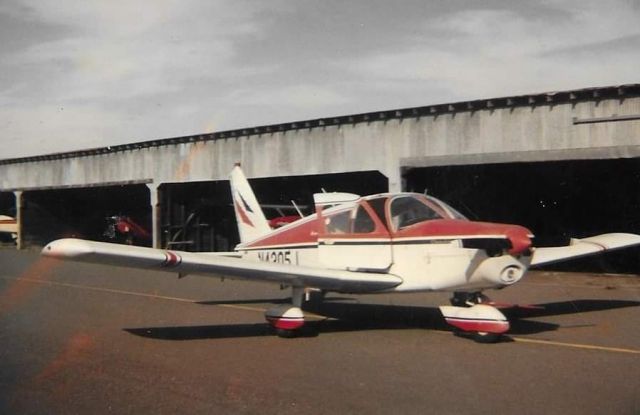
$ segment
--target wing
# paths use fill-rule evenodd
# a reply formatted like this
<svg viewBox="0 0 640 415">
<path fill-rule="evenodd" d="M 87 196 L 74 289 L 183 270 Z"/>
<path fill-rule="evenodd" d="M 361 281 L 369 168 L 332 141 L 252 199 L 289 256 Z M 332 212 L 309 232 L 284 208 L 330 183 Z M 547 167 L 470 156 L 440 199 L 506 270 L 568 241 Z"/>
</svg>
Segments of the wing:
<svg viewBox="0 0 640 415">
<path fill-rule="evenodd" d="M 572 239 L 570 245 L 561 247 L 535 248 L 531 262 L 531 266 L 534 266 L 558 262 L 574 258 L 597 254 L 609 250 L 619 249 L 640 244 L 640 235 L 624 233 L 610 233 L 582 239 Z"/>
<path fill-rule="evenodd" d="M 377 291 L 392 288 L 402 283 L 402 279 L 394 275 L 386 274 L 334 270 L 247 260 L 239 258 L 236 253 L 196 253 L 164 250 L 74 239 L 60 239 L 50 243 L 42 251 L 43 255 L 61 259 L 145 269 L 151 269 L 183 274 L 195 274 L 205 276 L 225 277 L 258 281 L 264 281 L 295 286 L 311 287 L 333 291 L 356 293 Z"/>
</svg>

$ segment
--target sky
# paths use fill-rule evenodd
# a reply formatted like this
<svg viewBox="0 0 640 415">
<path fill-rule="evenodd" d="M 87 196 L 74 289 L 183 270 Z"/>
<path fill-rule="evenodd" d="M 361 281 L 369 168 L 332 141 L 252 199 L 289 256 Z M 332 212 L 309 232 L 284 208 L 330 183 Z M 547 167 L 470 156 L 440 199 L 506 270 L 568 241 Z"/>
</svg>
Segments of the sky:
<svg viewBox="0 0 640 415">
<path fill-rule="evenodd" d="M 0 159 L 38 155 L 292 121 L 469 100 L 640 82 L 640 0 L 547 0 L 543 1 L 455 0 L 115 0 L 0 0 Z"/>
</svg>

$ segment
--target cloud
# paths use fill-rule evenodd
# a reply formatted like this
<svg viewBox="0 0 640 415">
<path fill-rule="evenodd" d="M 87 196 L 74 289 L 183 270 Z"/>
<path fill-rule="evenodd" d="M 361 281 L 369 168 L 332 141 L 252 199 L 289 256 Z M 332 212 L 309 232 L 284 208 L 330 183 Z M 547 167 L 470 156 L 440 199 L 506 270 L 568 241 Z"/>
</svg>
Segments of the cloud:
<svg viewBox="0 0 640 415">
<path fill-rule="evenodd" d="M 245 35 L 256 29 L 247 19 L 252 16 L 241 7 L 232 7 L 226 2 L 223 15 L 213 13 L 202 3 L 169 1 L 145 2 L 78 2 L 69 8 L 70 3 L 32 1 L 30 5 L 34 14 L 45 22 L 69 25 L 71 34 L 67 37 L 34 45 L 11 58 L 11 66 L 48 67 L 64 66 L 64 72 L 51 71 L 55 78 L 44 87 L 50 94 L 62 99 L 77 100 L 115 97 L 119 99 L 177 91 L 183 83 L 191 79 L 226 78 L 237 74 L 232 68 L 233 50 L 232 41 L 235 36 Z M 204 8 L 203 15 L 210 18 L 198 18 L 199 8 Z"/>
<path fill-rule="evenodd" d="M 324 1 L 296 0 L 245 1 L 241 0 L 68 1 L 40 0 L 4 0 L 0 5 L 0 123 L 3 130 L 2 143 L 21 142 L 21 146 L 0 146 L 0 158 L 46 152 L 67 150 L 327 116 L 542 91 L 637 82 L 640 9 L 634 2 L 621 0 L 613 4 L 588 0 L 545 1 L 533 2 L 451 0 L 447 2 L 407 0 L 399 4 L 382 0 Z"/>
<path fill-rule="evenodd" d="M 8 158 L 28 149 L 32 152 L 49 151 L 49 146 L 35 145 L 29 148 L 28 143 L 44 135 L 57 137 L 58 151 L 104 144 L 202 132 L 198 129 L 211 119 L 211 106 L 222 105 L 219 100 L 226 95 L 231 85 L 274 68 L 255 65 L 241 69 L 234 64 L 235 52 L 234 43 L 238 38 L 255 35 L 261 28 L 256 16 L 264 6 L 238 1 L 61 2 L 27 0 L 0 7 L 0 14 L 17 19 L 31 28 L 25 34 L 34 38 L 18 50 L 0 47 L 0 108 L 0 124 L 5 126 L 3 141 L 24 139 L 25 146 L 2 149 Z M 60 27 L 58 36 L 50 38 L 37 36 L 42 27 Z"/>
<path fill-rule="evenodd" d="M 242 89 L 234 92 L 230 96 L 234 103 L 238 105 L 247 105 L 264 106 L 269 105 L 292 106 L 297 105 L 307 107 L 338 105 L 349 101 L 348 98 L 330 87 L 326 87 L 306 84 L 308 85 L 294 85 L 281 88 Z"/>
<path fill-rule="evenodd" d="M 2 122 L 0 126 L 5 132 L 2 138 L 3 145 L 7 147 L 4 151 L 12 157 L 11 150 L 23 148 L 26 141 L 41 154 L 54 153 L 72 149 L 68 142 L 69 137 L 82 137 L 86 147 L 96 147 L 101 145 L 101 141 L 121 120 L 118 114 L 111 113 L 98 108 L 88 106 L 75 108 L 70 113 L 67 108 L 48 105 L 32 105 L 27 108 L 17 107 L 3 109 Z"/>
<path fill-rule="evenodd" d="M 409 79 L 415 83 L 435 81 L 447 87 L 452 98 L 469 99 L 494 96 L 632 82 L 638 80 L 634 70 L 640 63 L 640 53 L 616 48 L 601 51 L 600 57 L 582 53 L 593 45 L 611 42 L 640 33 L 637 22 L 640 17 L 638 11 L 622 2 L 616 7 L 602 3 L 581 3 L 573 5 L 554 2 L 554 6 L 562 5 L 566 9 L 558 11 L 555 19 L 542 16 L 530 17 L 509 9 L 483 10 L 465 10 L 426 20 L 423 26 L 423 33 L 415 37 L 413 43 L 394 51 L 374 54 L 355 62 L 342 62 L 352 72 L 362 74 L 369 78 L 384 79 L 391 85 L 395 82 L 405 84 Z M 615 69 L 605 63 L 617 61 Z M 557 16 L 563 16 L 559 22 Z"/>
</svg>

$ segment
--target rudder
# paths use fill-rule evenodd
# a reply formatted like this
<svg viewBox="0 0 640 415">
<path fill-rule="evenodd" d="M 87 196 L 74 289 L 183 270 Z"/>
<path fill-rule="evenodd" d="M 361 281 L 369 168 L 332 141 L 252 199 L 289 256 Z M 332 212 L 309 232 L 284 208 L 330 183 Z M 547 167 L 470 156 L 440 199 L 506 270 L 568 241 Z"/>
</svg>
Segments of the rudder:
<svg viewBox="0 0 640 415">
<path fill-rule="evenodd" d="M 241 243 L 246 243 L 268 234 L 272 231 L 256 198 L 239 164 L 236 164 L 230 175 L 230 179 L 231 191 L 239 234 Z"/>
</svg>

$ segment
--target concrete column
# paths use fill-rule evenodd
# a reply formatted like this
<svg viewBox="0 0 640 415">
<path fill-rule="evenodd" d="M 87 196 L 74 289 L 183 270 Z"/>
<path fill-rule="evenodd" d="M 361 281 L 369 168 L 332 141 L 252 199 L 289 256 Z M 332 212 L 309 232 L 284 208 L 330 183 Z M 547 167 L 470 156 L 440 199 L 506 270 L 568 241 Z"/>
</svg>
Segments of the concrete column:
<svg viewBox="0 0 640 415">
<path fill-rule="evenodd" d="M 402 173 L 400 165 L 397 160 L 393 160 L 385 162 L 385 169 L 380 172 L 387 177 L 388 181 L 388 192 L 394 193 L 403 191 L 403 184 Z"/>
<path fill-rule="evenodd" d="M 392 138 L 384 140 L 384 154 L 383 169 L 382 173 L 388 178 L 388 191 L 392 193 L 401 192 L 402 190 L 402 182 L 400 160 L 400 148 L 403 144 L 399 137 L 397 138 Z"/>
<path fill-rule="evenodd" d="M 389 187 L 388 191 L 392 193 L 401 192 L 403 191 L 403 181 L 401 177 L 401 173 L 399 168 L 385 172 L 389 182 Z"/>
<path fill-rule="evenodd" d="M 14 191 L 15 201 L 16 214 L 17 230 L 17 234 L 16 245 L 18 250 L 23 249 L 24 245 L 22 228 L 23 229 L 22 223 L 23 219 L 23 201 L 22 197 L 23 193 L 22 191 Z"/>
<path fill-rule="evenodd" d="M 150 203 L 152 214 L 152 230 L 152 247 L 159 249 L 161 248 L 161 230 L 160 213 L 160 209 L 159 194 L 158 185 L 154 183 L 146 184 L 150 191 Z"/>
</svg>

